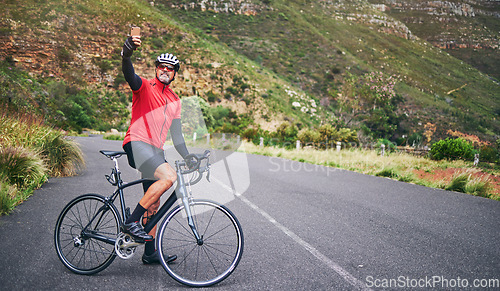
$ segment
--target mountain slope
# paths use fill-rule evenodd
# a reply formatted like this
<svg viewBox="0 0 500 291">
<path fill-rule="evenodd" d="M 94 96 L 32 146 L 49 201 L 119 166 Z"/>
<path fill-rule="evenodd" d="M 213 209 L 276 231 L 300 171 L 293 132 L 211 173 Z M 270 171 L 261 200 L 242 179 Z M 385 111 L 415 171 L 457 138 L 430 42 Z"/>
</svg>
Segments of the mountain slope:
<svg viewBox="0 0 500 291">
<path fill-rule="evenodd" d="M 231 120 L 221 130 L 239 131 L 253 122 L 264 129 L 273 130 L 284 121 L 292 121 L 304 127 L 326 123 L 363 129 L 369 134 L 393 137 L 424 131 L 427 123 L 437 125 L 436 137 L 443 137 L 450 128 L 492 139 L 500 130 L 498 119 L 500 90 L 499 85 L 477 70 L 415 36 L 405 24 L 388 16 L 366 1 L 173 1 L 159 0 L 149 3 L 142 1 L 33 1 L 8 1 L 2 15 L 0 37 L 5 46 L 0 50 L 0 55 L 10 59 L 36 76 L 62 80 L 80 87 L 94 87 L 104 91 L 116 90 L 128 92 L 120 72 L 120 48 L 131 24 L 143 27 L 144 45 L 134 56 L 137 72 L 147 78 L 153 75 L 152 61 L 157 53 L 172 51 L 184 62 L 174 89 L 182 96 L 198 95 L 209 102 L 214 109 L 218 105 L 230 108 L 235 114 L 224 115 Z M 377 103 L 380 92 L 366 85 L 372 73 L 383 75 L 382 81 L 399 80 L 394 88 L 397 97 Z M 383 130 L 377 129 L 385 121 L 393 126 Z"/>
<path fill-rule="evenodd" d="M 498 33 L 500 29 L 500 6 L 497 1 L 480 0 L 476 1 L 428 1 L 414 0 L 398 1 L 370 0 L 371 3 L 380 4 L 385 13 L 405 23 L 414 34 L 475 67 L 500 81 L 500 41 Z"/>
<path fill-rule="evenodd" d="M 278 77 L 264 70 L 256 71 L 247 59 L 222 46 L 202 39 L 181 27 L 172 20 L 166 18 L 148 3 L 141 1 L 67 1 L 63 3 L 59 1 L 9 1 L 3 13 L 0 38 L 5 45 L 0 52 L 1 56 L 29 72 L 34 77 L 48 78 L 42 82 L 61 81 L 79 88 L 91 87 L 103 91 L 102 95 L 115 87 L 124 92 L 130 92 L 121 75 L 119 51 L 132 25 L 141 25 L 144 44 L 133 56 L 137 74 L 149 78 L 154 77 L 153 61 L 157 54 L 164 51 L 172 51 L 183 61 L 180 75 L 175 84 L 175 90 L 182 96 L 200 95 L 208 99 L 206 95 L 213 96 L 213 105 L 221 105 L 230 108 L 242 118 L 251 111 L 254 118 L 262 127 L 272 129 L 284 120 L 283 106 L 288 107 L 291 111 L 291 104 L 280 105 L 279 110 L 275 108 L 278 101 L 288 99 L 287 84 Z M 291 114 L 296 120 L 300 120 L 305 124 L 316 122 L 307 114 L 299 111 Z M 274 96 L 269 96 L 266 91 L 275 88 Z M 2 84 L 13 83 L 7 79 Z"/>
<path fill-rule="evenodd" d="M 321 99 L 323 104 L 332 104 L 336 107 L 338 93 L 343 91 L 346 71 L 358 75 L 373 71 L 399 75 L 402 80 L 396 90 L 404 97 L 405 102 L 399 106 L 404 115 L 408 115 L 407 125 L 418 131 L 417 123 L 436 122 L 443 132 L 449 128 L 458 128 L 466 131 L 491 133 L 486 128 L 498 132 L 498 117 L 500 90 L 497 84 L 476 70 L 416 37 L 404 24 L 389 17 L 365 1 L 322 1 L 318 3 L 310 1 L 266 1 L 269 5 L 246 6 L 248 10 L 240 12 L 237 6 L 227 13 L 224 5 L 210 6 L 204 1 L 198 1 L 198 6 L 183 5 L 180 1 L 162 1 L 155 1 L 164 4 L 163 11 L 196 29 L 210 39 L 223 42 L 240 53 L 287 78 L 291 82 Z M 245 1 L 249 3 L 259 3 L 262 1 Z"/>
</svg>

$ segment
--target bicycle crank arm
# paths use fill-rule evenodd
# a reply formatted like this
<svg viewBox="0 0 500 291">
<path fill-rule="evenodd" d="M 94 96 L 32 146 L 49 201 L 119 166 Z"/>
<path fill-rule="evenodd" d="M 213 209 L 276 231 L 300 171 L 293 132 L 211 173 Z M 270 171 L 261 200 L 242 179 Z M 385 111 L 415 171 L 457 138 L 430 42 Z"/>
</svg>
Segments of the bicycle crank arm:
<svg viewBox="0 0 500 291">
<path fill-rule="evenodd" d="M 122 242 L 124 243 L 120 244 L 120 247 L 125 248 L 132 248 L 142 245 L 144 245 L 144 243 L 140 243 L 133 241 L 129 242 Z"/>
</svg>

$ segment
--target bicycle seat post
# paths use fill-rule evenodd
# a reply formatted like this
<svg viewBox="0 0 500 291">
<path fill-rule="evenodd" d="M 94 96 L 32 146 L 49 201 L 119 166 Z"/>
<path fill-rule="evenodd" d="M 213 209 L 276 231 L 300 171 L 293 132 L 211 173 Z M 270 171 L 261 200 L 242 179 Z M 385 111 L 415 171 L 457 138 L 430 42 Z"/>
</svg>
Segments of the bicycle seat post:
<svg viewBox="0 0 500 291">
<path fill-rule="evenodd" d="M 115 157 L 111 157 L 111 160 L 113 160 L 115 164 L 115 168 L 117 172 L 119 172 L 118 159 Z"/>
</svg>

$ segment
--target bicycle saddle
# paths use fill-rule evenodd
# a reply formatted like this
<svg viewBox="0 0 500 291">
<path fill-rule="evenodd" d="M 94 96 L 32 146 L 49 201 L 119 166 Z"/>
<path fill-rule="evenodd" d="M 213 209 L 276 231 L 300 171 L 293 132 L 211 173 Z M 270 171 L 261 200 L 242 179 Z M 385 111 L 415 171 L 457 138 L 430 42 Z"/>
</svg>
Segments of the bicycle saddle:
<svg viewBox="0 0 500 291">
<path fill-rule="evenodd" d="M 122 151 L 112 151 L 102 150 L 99 152 L 109 158 L 116 157 L 118 158 L 119 157 L 123 155 L 126 155 L 126 152 Z"/>
</svg>

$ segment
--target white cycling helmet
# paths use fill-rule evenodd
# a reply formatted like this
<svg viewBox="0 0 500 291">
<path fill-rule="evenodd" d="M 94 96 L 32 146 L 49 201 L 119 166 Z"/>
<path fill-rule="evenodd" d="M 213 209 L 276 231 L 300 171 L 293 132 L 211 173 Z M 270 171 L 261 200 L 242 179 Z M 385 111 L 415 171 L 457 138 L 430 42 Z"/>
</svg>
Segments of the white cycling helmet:
<svg viewBox="0 0 500 291">
<path fill-rule="evenodd" d="M 166 63 L 174 66 L 175 71 L 177 71 L 180 69 L 180 65 L 179 61 L 175 55 L 169 53 L 165 53 L 158 56 L 155 62 L 155 66 L 157 66 L 161 63 Z"/>
</svg>

